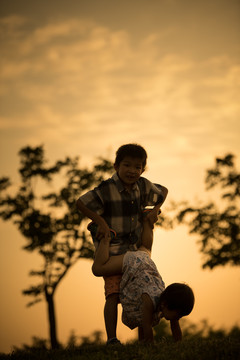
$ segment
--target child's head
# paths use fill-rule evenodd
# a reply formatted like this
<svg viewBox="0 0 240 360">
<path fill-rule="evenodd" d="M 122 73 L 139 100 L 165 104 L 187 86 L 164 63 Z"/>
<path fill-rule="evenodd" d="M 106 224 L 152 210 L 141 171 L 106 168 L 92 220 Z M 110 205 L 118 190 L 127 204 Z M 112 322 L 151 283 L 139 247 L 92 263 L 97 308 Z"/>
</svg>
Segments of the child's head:
<svg viewBox="0 0 240 360">
<path fill-rule="evenodd" d="M 166 288 L 162 293 L 160 297 L 160 304 L 163 316 L 168 320 L 171 320 L 171 316 L 175 313 L 178 319 L 182 317 L 190 314 L 193 308 L 195 300 L 194 295 L 192 289 L 188 285 L 180 283 L 173 283 Z"/>
<path fill-rule="evenodd" d="M 146 170 L 145 169 L 147 158 L 147 154 L 144 148 L 141 146 L 137 144 L 125 144 L 127 145 L 123 145 L 117 150 L 116 155 L 115 163 L 114 165 L 118 168 L 121 162 L 124 158 L 129 157 L 136 159 L 140 159 L 142 164 L 142 171 Z"/>
</svg>

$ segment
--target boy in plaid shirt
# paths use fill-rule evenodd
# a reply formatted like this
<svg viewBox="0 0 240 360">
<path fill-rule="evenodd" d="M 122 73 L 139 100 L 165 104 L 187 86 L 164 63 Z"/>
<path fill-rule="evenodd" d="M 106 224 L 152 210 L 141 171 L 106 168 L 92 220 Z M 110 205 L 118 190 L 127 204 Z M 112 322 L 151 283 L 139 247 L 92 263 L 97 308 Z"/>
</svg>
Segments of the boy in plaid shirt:
<svg viewBox="0 0 240 360">
<path fill-rule="evenodd" d="M 93 238 L 94 245 L 97 248 L 102 238 L 113 237 L 110 246 L 110 256 L 123 254 L 130 250 L 136 250 L 140 246 L 142 229 L 143 211 L 148 205 L 154 208 L 148 213 L 147 217 L 152 225 L 157 221 L 159 207 L 164 201 L 167 195 L 168 191 L 164 186 L 152 183 L 141 175 L 144 171 L 146 166 L 147 154 L 145 150 L 142 146 L 135 144 L 127 144 L 120 147 L 117 151 L 114 166 L 116 173 L 110 178 L 104 181 L 97 187 L 83 195 L 77 200 L 77 207 L 83 214 L 91 219 L 93 223 L 89 228 Z M 104 309 L 104 315 L 108 344 L 120 342 L 116 337 L 117 315 L 119 299 L 119 291 L 121 275 L 114 276 L 104 277 L 105 285 L 105 293 L 106 301 Z M 97 227 L 96 232 L 93 226 Z"/>
</svg>

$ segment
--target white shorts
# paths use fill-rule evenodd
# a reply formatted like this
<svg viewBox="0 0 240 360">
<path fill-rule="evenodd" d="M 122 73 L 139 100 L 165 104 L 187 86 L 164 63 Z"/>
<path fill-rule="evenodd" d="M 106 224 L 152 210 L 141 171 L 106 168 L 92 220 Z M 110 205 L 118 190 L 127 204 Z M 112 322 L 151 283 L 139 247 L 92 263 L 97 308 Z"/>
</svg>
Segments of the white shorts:
<svg viewBox="0 0 240 360">
<path fill-rule="evenodd" d="M 120 285 L 120 301 L 123 308 L 122 319 L 123 323 L 131 329 L 142 325 L 142 294 L 145 293 L 149 295 L 153 303 L 155 312 L 154 317 L 155 318 L 153 326 L 157 325 L 159 318 L 157 312 L 161 293 L 165 290 L 165 285 L 159 273 L 155 264 L 146 252 L 138 250 L 139 251 L 129 251 L 125 254 L 123 262 L 123 273 Z"/>
</svg>

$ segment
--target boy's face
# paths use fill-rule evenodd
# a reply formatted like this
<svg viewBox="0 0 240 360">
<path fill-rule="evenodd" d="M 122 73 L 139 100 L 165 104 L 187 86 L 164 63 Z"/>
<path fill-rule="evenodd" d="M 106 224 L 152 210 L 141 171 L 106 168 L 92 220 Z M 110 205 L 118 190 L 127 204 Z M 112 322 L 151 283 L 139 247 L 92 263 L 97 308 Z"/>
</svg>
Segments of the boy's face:
<svg viewBox="0 0 240 360">
<path fill-rule="evenodd" d="M 143 171 L 142 159 L 138 158 L 133 158 L 129 156 L 127 156 L 121 161 L 119 165 L 115 165 L 115 169 L 118 173 L 119 176 L 122 181 L 127 187 L 131 187 L 139 178 L 141 175 Z"/>
</svg>

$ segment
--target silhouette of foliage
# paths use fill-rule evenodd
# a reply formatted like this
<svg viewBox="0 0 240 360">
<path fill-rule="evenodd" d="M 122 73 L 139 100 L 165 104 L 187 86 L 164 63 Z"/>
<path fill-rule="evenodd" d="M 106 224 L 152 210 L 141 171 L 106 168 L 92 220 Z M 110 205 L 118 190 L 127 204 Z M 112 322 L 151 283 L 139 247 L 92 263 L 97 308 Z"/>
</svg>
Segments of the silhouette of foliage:
<svg viewBox="0 0 240 360">
<path fill-rule="evenodd" d="M 43 350 L 47 351 L 48 349 L 48 344 L 47 346 L 48 341 L 45 339 L 39 338 L 35 336 L 33 336 L 32 339 L 32 343 L 31 345 L 23 344 L 21 348 L 19 348 L 16 346 L 14 346 L 14 350 L 16 351 L 23 350 L 27 351 L 32 350 L 30 351 L 37 350 Z"/>
<path fill-rule="evenodd" d="M 217 158 L 213 169 L 207 170 L 206 180 L 205 181 L 207 191 L 215 189 L 217 191 L 218 197 L 215 196 L 215 202 L 210 202 L 204 205 L 192 206 L 187 203 L 175 204 L 175 208 L 178 212 L 176 218 L 179 223 L 187 224 L 190 230 L 190 234 L 198 234 L 200 238 L 199 242 L 201 245 L 200 251 L 204 254 L 205 260 L 203 264 L 203 268 L 208 268 L 212 269 L 217 266 L 229 264 L 235 266 L 240 265 L 240 209 L 239 205 L 240 189 L 240 173 L 236 170 L 234 162 L 234 157 L 231 153 L 222 158 Z"/>
<path fill-rule="evenodd" d="M 69 270 L 80 258 L 92 259 L 93 255 L 93 245 L 81 224 L 84 218 L 76 209 L 75 202 L 82 192 L 103 180 L 112 170 L 112 165 L 109 161 L 99 158 L 97 163 L 90 170 L 86 168 L 79 168 L 79 157 L 71 158 L 67 157 L 63 160 L 55 162 L 52 166 L 48 166 L 42 145 L 34 148 L 27 146 L 19 151 L 20 159 L 20 184 L 14 196 L 10 190 L 12 185 L 9 177 L 1 177 L 0 182 L 0 217 L 4 220 L 12 220 L 26 240 L 25 250 L 31 252 L 36 251 L 43 259 L 43 265 L 41 269 L 31 271 L 29 275 L 39 277 L 40 281 L 37 285 L 33 285 L 23 291 L 23 295 L 28 295 L 34 298 L 28 305 L 32 305 L 40 301 L 44 298 L 48 305 L 48 315 L 50 327 L 50 335 L 52 347 L 58 347 L 56 332 L 54 302 L 54 294 L 58 285 Z"/>
</svg>

